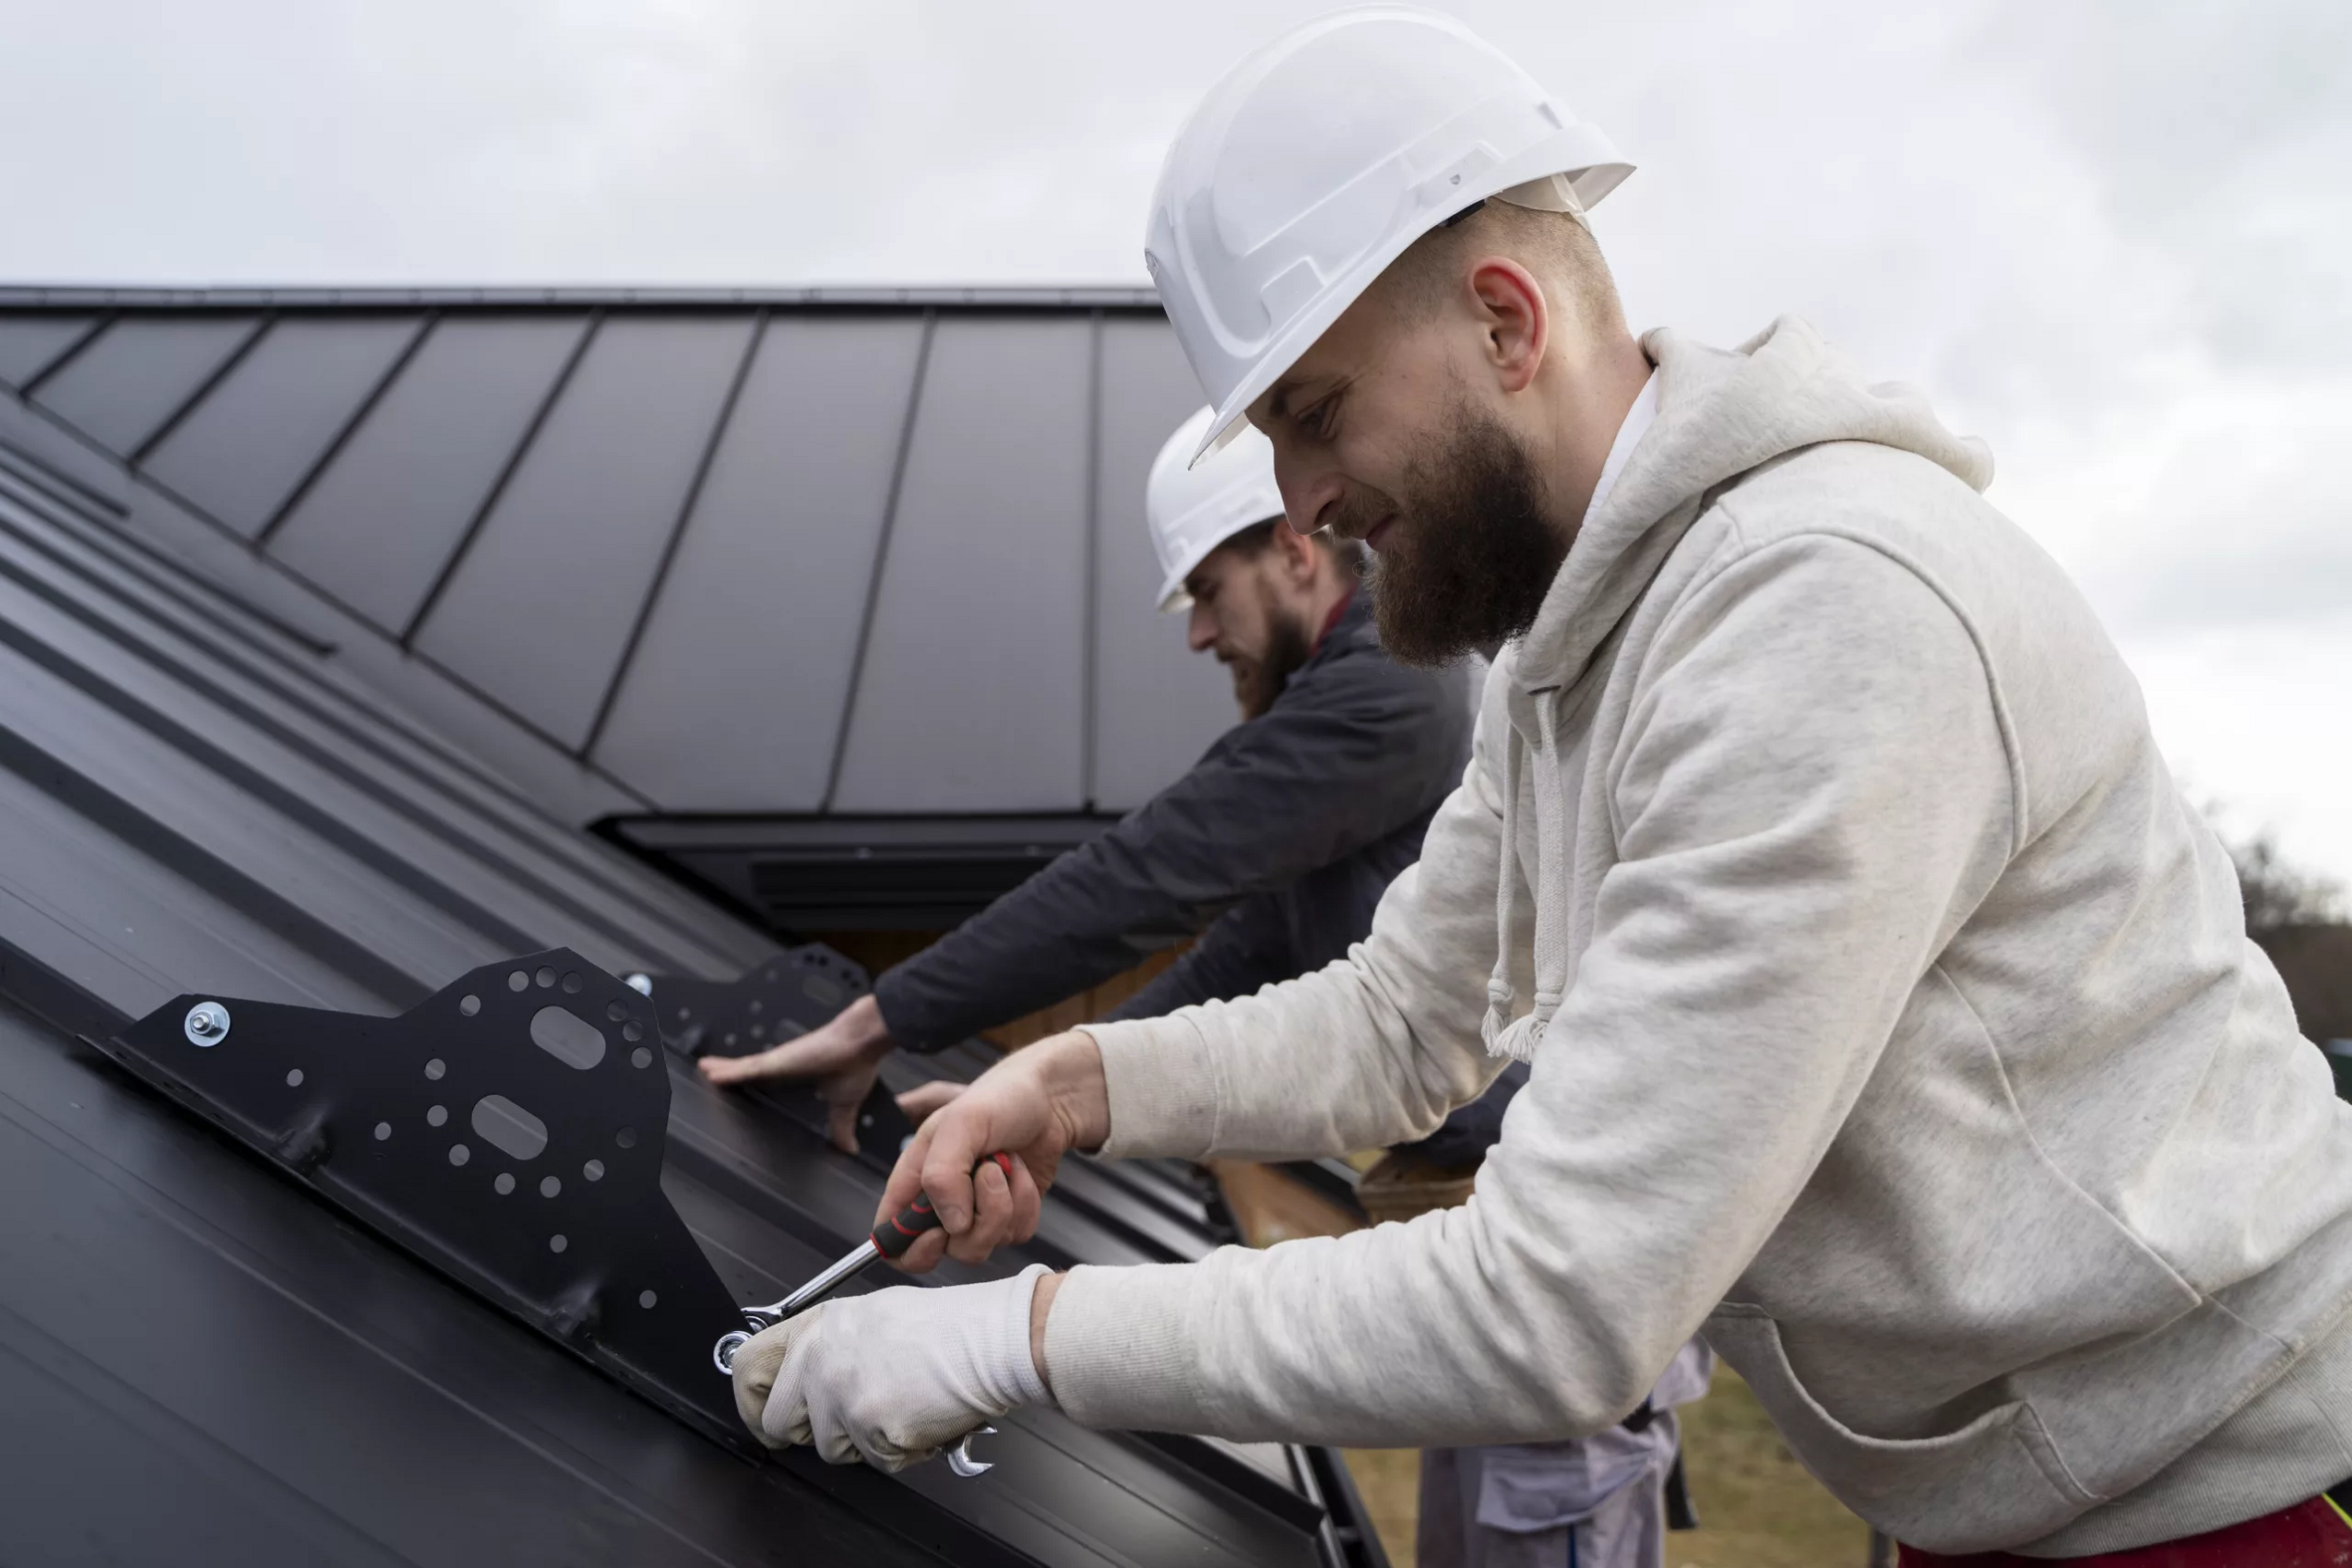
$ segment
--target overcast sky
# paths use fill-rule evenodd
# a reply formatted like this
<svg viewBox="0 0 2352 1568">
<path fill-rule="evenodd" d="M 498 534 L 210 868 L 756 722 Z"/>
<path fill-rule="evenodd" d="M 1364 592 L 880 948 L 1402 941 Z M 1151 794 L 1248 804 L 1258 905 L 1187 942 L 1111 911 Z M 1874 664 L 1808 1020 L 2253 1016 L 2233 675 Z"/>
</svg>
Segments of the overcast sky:
<svg viewBox="0 0 2352 1568">
<path fill-rule="evenodd" d="M 1954 0 L 1952 4 L 1492 1 L 1451 6 L 1616 139 L 1641 169 L 1595 216 L 1635 319 L 1735 342 L 1787 310 L 1807 315 L 1880 374 L 1924 383 L 1954 426 L 1989 438 L 2001 466 L 1991 494 L 2074 571 L 2141 674 L 2161 739 L 2184 779 L 2310 862 L 2352 881 L 2352 4 L 2345 0 Z M 1166 5 L 640 0 L 0 0 L 0 281 L 495 283 L 1139 282 L 1143 210 L 1164 144 L 1196 96 L 1241 53 L 1322 5 L 1228 0 Z"/>
</svg>

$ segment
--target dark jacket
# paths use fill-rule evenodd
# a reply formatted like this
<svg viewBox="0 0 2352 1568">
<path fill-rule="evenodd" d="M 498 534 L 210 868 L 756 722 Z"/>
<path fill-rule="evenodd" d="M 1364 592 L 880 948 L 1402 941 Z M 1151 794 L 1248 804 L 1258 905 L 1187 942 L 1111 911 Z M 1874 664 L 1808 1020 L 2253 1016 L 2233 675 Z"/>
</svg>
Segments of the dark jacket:
<svg viewBox="0 0 2352 1568">
<path fill-rule="evenodd" d="M 1365 935 L 1387 884 L 1418 857 L 1425 826 L 1467 765 L 1474 708 L 1461 674 L 1402 667 L 1379 648 L 1366 597 L 1359 593 L 1265 713 L 1224 733 L 1182 778 L 1103 834 L 1058 859 L 935 944 L 879 977 L 874 992 L 885 1023 L 900 1045 L 932 1051 L 1057 1002 L 1126 969 L 1170 941 L 1199 933 L 1193 948 L 1111 1016 L 1158 1016 L 1190 1004 L 1240 995 L 1329 964 Z M 1497 1122 L 1504 1096 L 1490 1096 L 1479 1123 Z"/>
</svg>

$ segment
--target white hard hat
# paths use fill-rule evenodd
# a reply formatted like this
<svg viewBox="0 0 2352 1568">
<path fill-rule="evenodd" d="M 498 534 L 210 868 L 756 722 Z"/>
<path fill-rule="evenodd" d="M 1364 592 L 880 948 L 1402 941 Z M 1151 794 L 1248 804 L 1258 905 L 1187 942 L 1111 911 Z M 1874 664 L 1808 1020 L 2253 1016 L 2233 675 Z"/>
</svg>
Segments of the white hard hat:
<svg viewBox="0 0 2352 1568">
<path fill-rule="evenodd" d="M 1201 450 L 1226 435 L 1248 408 L 1413 241 L 1481 200 L 1503 196 L 1523 205 L 1580 210 L 1598 201 L 1633 171 L 1606 137 L 1565 110 L 1524 71 L 1454 18 L 1413 6 L 1383 5 L 1337 11 L 1308 22 L 1257 51 L 1218 83 L 1176 136 L 1152 199 L 1145 256 L 1176 334 L 1215 409 Z"/>
<path fill-rule="evenodd" d="M 1258 523 L 1284 516 L 1284 506 L 1275 478 L 1272 445 L 1265 435 L 1248 425 L 1213 455 L 1194 464 L 1216 410 L 1205 406 L 1182 423 L 1164 445 L 1150 469 L 1146 489 L 1146 514 L 1155 552 L 1163 573 L 1158 607 L 1165 612 L 1183 608 L 1190 601 L 1183 586 L 1187 576 L 1220 544 Z"/>
</svg>

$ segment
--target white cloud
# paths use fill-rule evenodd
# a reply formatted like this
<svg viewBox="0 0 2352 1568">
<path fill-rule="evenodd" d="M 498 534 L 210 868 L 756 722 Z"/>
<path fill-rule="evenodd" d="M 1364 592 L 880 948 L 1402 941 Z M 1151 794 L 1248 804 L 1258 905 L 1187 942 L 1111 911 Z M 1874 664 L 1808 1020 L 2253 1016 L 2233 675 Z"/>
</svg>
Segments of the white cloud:
<svg viewBox="0 0 2352 1568">
<path fill-rule="evenodd" d="M 2352 803 L 2341 736 L 2352 736 L 2352 481 L 2340 453 L 2352 415 L 2351 9 L 2339 1 L 1963 0 L 1932 8 L 1834 0 L 1762 6 L 1728 0 L 1618 6 L 1479 0 L 1457 10 L 1616 137 L 1643 169 L 1598 215 L 1634 316 L 1733 340 L 1788 309 L 1809 315 L 1877 372 L 1926 384 L 1955 426 L 1988 435 L 2002 467 L 1992 493 L 2074 570 L 2143 674 L 2165 743 L 2201 789 L 2279 819 L 2288 847 L 2352 876 Z M 982 7 L 909 0 L 821 6 L 761 0 L 0 0 L 0 279 L 189 282 L 506 282 L 1140 281 L 1140 217 L 1161 149 L 1195 97 L 1238 53 L 1322 3 L 1203 0 L 1182 10 L 1021 0 Z"/>
<path fill-rule="evenodd" d="M 2144 685 L 2156 733 L 2192 791 L 2227 803 L 2231 820 L 2244 829 L 2274 827 L 2289 856 L 2352 883 L 2352 814 L 2343 808 L 2352 782 L 2352 724 L 2346 723 L 2346 671 L 2352 669 L 2352 612 L 2323 622 L 2192 634 L 2144 643 L 2127 639 L 2123 648 Z"/>
</svg>

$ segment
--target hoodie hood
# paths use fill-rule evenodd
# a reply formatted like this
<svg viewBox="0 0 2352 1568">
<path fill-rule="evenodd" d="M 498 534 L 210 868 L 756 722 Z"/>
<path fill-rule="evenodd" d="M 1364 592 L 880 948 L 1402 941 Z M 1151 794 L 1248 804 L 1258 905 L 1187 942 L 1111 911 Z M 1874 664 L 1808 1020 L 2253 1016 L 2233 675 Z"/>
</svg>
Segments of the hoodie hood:
<svg viewBox="0 0 2352 1568">
<path fill-rule="evenodd" d="M 1785 315 L 1734 350 L 1713 349 L 1669 329 L 1652 330 L 1641 341 L 1658 376 L 1657 412 L 1598 513 L 1586 520 L 1531 628 L 1517 643 L 1516 684 L 1530 693 L 1572 683 L 1652 580 L 1712 491 L 1788 453 L 1831 441 L 1864 441 L 1893 447 L 1932 460 L 1980 493 L 1992 479 L 1992 455 L 1981 440 L 1955 435 L 1938 420 L 1919 389 L 1902 383 L 1873 383 L 1801 318 Z"/>
</svg>

